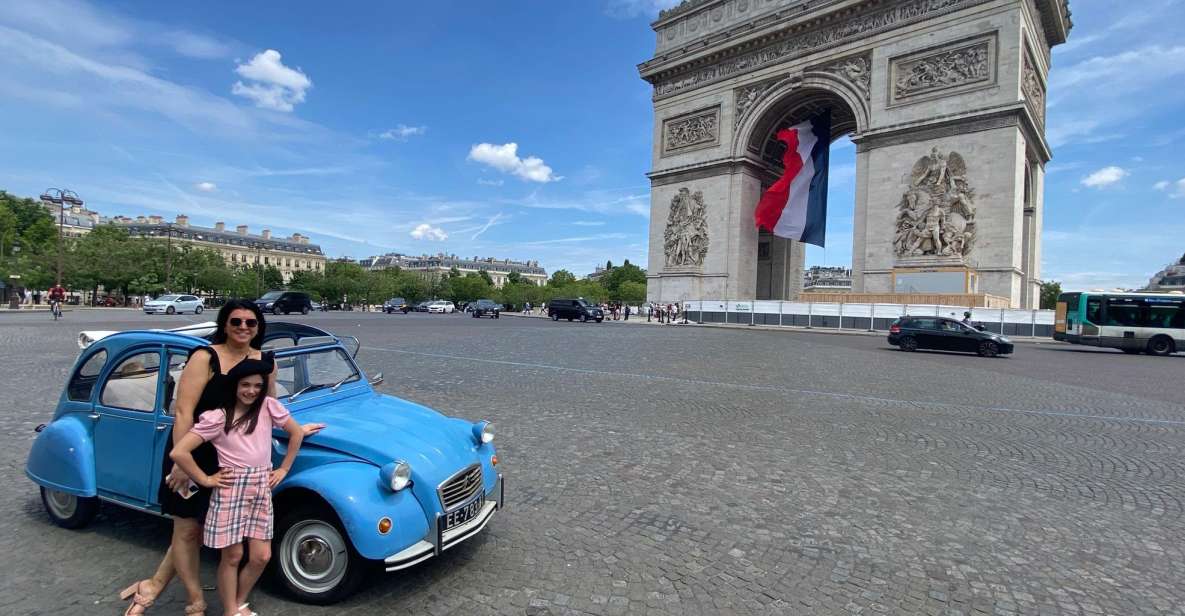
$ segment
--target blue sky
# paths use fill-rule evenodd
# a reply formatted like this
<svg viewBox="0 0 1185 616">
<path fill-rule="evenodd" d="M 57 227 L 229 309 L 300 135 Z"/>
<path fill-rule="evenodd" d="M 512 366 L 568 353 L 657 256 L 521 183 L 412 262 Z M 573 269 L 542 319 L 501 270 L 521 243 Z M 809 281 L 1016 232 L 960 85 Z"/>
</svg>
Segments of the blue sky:
<svg viewBox="0 0 1185 616">
<path fill-rule="evenodd" d="M 249 224 L 251 229 L 309 233 L 330 255 L 360 257 L 391 251 L 537 259 L 550 271 L 565 268 L 584 275 L 606 260 L 646 263 L 651 125 L 650 89 L 634 68 L 654 52 L 650 20 L 671 0 L 600 0 L 485 2 L 85 2 L 81 0 L 4 0 L 0 10 L 0 188 L 31 196 L 49 186 L 72 188 L 102 214 L 188 214 L 195 224 Z M 1056 155 L 1048 167 L 1043 274 L 1074 288 L 1136 286 L 1185 249 L 1185 156 L 1177 143 L 1185 139 L 1180 113 L 1185 109 L 1185 11 L 1181 0 L 1136 3 L 1072 0 L 1075 26 L 1068 44 L 1054 50 L 1048 133 Z M 854 148 L 845 140 L 833 144 L 828 249 L 809 248 L 809 263 L 850 264 Z"/>
</svg>

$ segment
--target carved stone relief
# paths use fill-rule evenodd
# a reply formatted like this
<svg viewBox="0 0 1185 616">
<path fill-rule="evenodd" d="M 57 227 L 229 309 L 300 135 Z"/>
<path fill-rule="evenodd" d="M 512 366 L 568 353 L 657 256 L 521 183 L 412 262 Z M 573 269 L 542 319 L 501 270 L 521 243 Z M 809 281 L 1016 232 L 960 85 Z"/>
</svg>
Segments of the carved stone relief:
<svg viewBox="0 0 1185 616">
<path fill-rule="evenodd" d="M 734 127 L 739 125 L 746 116 L 754 107 L 757 102 L 779 82 L 777 79 L 741 87 L 734 90 Z"/>
<path fill-rule="evenodd" d="M 1045 102 L 1045 87 L 1028 54 L 1023 53 L 1022 90 L 1025 98 L 1030 104 L 1038 122 L 1044 124 L 1046 107 Z"/>
<path fill-rule="evenodd" d="M 972 251 L 976 234 L 975 222 L 974 191 L 968 183 L 966 162 L 956 151 L 944 155 L 935 146 L 930 154 L 919 159 L 913 167 L 906 190 L 899 203 L 894 240 L 894 252 L 898 258 L 923 257 L 965 257 Z"/>
<path fill-rule="evenodd" d="M 708 146 L 717 143 L 719 138 L 719 119 L 720 107 L 716 106 L 706 110 L 702 110 L 674 118 L 665 121 L 663 127 L 663 151 L 664 155 L 692 148 Z"/>
<path fill-rule="evenodd" d="M 702 191 L 691 193 L 689 189 L 684 187 L 673 197 L 668 215 L 667 225 L 664 234 L 664 250 L 667 268 L 690 268 L 701 267 L 708 251 L 709 241 Z"/>
<path fill-rule="evenodd" d="M 891 61 L 892 91 L 891 98 L 894 102 L 930 93 L 993 82 L 995 78 L 994 39 L 987 38 L 922 55 L 914 55 Z"/>
<path fill-rule="evenodd" d="M 889 30 L 982 3 L 988 0 L 910 0 L 877 10 L 871 10 L 849 17 L 824 21 L 822 25 L 811 28 L 791 28 L 777 41 L 752 51 L 741 53 L 699 69 L 654 81 L 654 98 L 660 99 L 757 69 L 851 41 L 863 39 L 875 33 Z"/>
<path fill-rule="evenodd" d="M 870 99 L 871 74 L 872 68 L 871 53 L 857 56 L 846 58 L 818 67 L 814 69 L 834 74 L 849 82 L 863 95 L 866 100 Z"/>
</svg>

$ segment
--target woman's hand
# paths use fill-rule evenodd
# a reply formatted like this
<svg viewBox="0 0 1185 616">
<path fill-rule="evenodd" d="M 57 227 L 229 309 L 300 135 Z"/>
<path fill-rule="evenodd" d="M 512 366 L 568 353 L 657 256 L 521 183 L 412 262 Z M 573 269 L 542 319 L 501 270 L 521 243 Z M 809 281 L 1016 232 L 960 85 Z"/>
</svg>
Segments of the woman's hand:
<svg viewBox="0 0 1185 616">
<path fill-rule="evenodd" d="M 303 432 L 303 436 L 307 438 L 319 432 L 324 429 L 326 425 L 322 423 L 308 423 L 302 425 Z"/>
<path fill-rule="evenodd" d="M 166 478 L 168 486 L 171 491 L 178 492 L 187 485 L 190 479 L 189 475 L 182 470 L 180 465 L 174 464 L 170 474 Z"/>
<path fill-rule="evenodd" d="M 288 474 L 288 470 L 284 468 L 273 469 L 270 478 L 269 487 L 274 489 Z"/>
<path fill-rule="evenodd" d="M 233 479 L 230 472 L 226 469 L 220 469 L 212 475 L 206 475 L 202 480 L 195 481 L 204 487 L 213 489 L 218 488 L 228 488 L 233 486 Z"/>
</svg>

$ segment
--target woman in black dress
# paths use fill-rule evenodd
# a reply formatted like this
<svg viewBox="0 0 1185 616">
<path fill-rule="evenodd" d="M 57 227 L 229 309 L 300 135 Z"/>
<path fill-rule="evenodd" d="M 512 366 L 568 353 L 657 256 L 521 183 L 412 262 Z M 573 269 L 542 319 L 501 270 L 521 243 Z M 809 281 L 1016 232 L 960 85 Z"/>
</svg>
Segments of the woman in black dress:
<svg viewBox="0 0 1185 616">
<path fill-rule="evenodd" d="M 228 386 L 226 373 L 245 358 L 259 359 L 273 364 L 272 375 L 268 380 L 269 395 L 275 395 L 275 370 L 272 353 L 260 351 L 266 330 L 263 314 L 252 301 L 232 300 L 221 308 L 216 320 L 216 332 L 210 346 L 196 348 L 190 354 L 179 380 L 174 413 L 174 427 L 163 457 L 162 483 L 158 493 L 162 512 L 173 517 L 173 531 L 170 547 L 153 577 L 133 584 L 120 595 L 124 599 L 132 598 L 124 616 L 143 614 L 175 574 L 180 577 L 189 595 L 185 613 L 192 616 L 203 615 L 206 609 L 199 577 L 199 557 L 203 524 L 208 509 L 211 489 L 199 487 L 192 491 L 189 477 L 179 468 L 174 468 L 169 456 L 173 444 L 191 430 L 203 411 L 224 407 L 224 397 L 233 394 L 233 388 Z M 212 474 L 218 470 L 217 456 L 212 446 L 207 442 L 192 453 L 202 471 Z M 306 437 L 324 427 L 319 424 L 305 424 Z"/>
</svg>

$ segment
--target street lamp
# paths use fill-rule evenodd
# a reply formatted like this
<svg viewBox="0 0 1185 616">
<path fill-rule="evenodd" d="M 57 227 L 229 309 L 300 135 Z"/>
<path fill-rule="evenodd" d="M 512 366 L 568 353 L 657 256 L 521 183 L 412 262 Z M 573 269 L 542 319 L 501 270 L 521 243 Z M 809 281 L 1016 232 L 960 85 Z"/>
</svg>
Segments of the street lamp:
<svg viewBox="0 0 1185 616">
<path fill-rule="evenodd" d="M 64 216 L 66 205 L 83 206 L 83 200 L 72 190 L 49 188 L 40 195 L 40 199 L 44 202 L 56 204 L 59 208 L 59 229 L 57 247 L 57 263 L 56 286 L 61 286 L 63 263 L 63 238 Z"/>
</svg>

